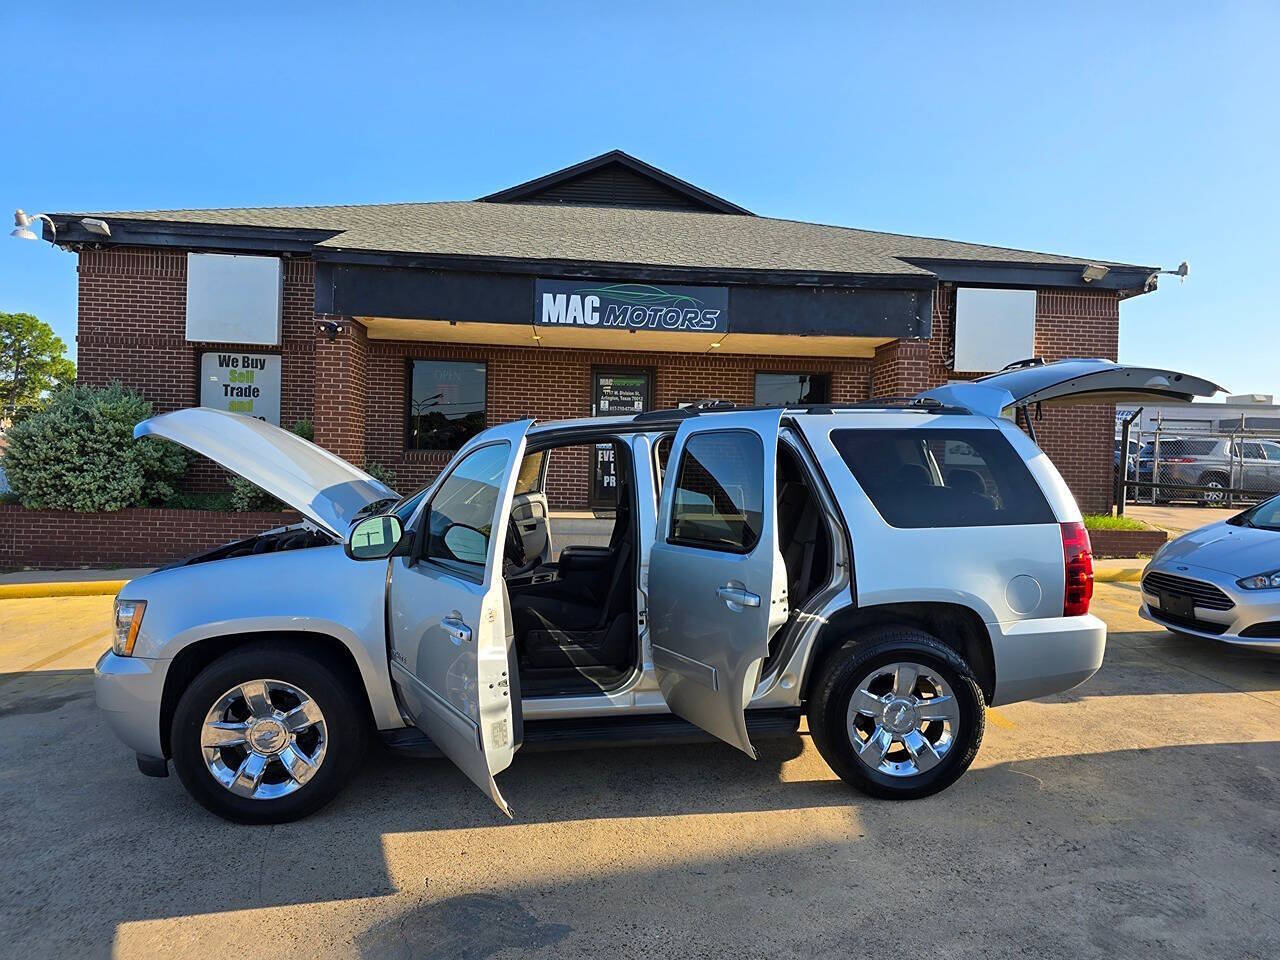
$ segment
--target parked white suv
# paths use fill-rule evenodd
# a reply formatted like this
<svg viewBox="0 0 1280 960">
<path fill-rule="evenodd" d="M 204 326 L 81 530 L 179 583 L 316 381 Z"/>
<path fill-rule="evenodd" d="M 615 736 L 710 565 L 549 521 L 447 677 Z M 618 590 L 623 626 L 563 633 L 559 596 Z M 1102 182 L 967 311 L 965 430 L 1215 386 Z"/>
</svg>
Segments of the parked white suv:
<svg viewBox="0 0 1280 960">
<path fill-rule="evenodd" d="M 528 420 L 492 427 L 467 442 L 433 485 L 403 499 L 365 473 L 294 435 L 258 421 L 206 409 L 181 410 L 140 423 L 135 435 L 166 437 L 212 458 L 297 508 L 308 521 L 198 555 L 129 583 L 116 601 L 115 642 L 95 670 L 98 703 L 145 773 L 165 775 L 170 758 L 192 796 L 215 813 L 241 822 L 276 822 L 302 817 L 332 798 L 356 768 L 372 733 L 399 750 L 442 752 L 509 814 L 494 778 L 523 746 L 662 741 L 704 731 L 755 757 L 753 738 L 794 732 L 804 712 L 817 749 L 844 780 L 875 796 L 912 799 L 943 789 L 968 768 L 982 740 L 985 707 L 1063 691 L 1089 678 L 1102 662 L 1106 626 L 1089 612 L 1093 567 L 1079 510 L 1049 458 L 1003 414 L 1042 401 L 1211 395 L 1218 388 L 1195 378 L 1095 361 L 1029 365 L 902 402 L 838 408 L 671 410 L 633 416 L 540 424 Z M 589 457 L 612 464 L 613 525 L 596 545 L 559 545 L 547 495 L 587 481 Z"/>
</svg>

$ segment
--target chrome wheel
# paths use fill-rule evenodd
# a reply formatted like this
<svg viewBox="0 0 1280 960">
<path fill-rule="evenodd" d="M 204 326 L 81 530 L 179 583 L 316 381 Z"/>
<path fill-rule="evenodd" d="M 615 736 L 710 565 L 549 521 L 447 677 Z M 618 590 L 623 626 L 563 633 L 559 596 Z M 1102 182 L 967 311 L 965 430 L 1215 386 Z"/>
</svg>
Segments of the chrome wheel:
<svg viewBox="0 0 1280 960">
<path fill-rule="evenodd" d="M 926 772 L 934 767 L 948 754 L 956 740 L 960 721 L 960 712 L 953 689 L 936 670 L 918 663 L 899 662 L 873 668 L 856 686 L 847 710 L 847 731 L 859 760 L 874 771 L 896 777 L 908 777 Z"/>
<path fill-rule="evenodd" d="M 312 780 L 324 759 L 328 744 L 326 721 L 316 702 L 300 688 L 279 680 L 264 679 L 243 682 L 220 696 L 206 716 L 201 729 L 201 748 L 206 767 L 217 782 L 233 794 L 251 799 L 273 799 L 290 794 Z"/>
<path fill-rule="evenodd" d="M 1218 479 L 1210 479 L 1204 484 L 1205 488 L 1201 494 L 1201 502 L 1208 504 L 1215 505 L 1226 500 L 1225 491 L 1225 483 Z"/>
</svg>

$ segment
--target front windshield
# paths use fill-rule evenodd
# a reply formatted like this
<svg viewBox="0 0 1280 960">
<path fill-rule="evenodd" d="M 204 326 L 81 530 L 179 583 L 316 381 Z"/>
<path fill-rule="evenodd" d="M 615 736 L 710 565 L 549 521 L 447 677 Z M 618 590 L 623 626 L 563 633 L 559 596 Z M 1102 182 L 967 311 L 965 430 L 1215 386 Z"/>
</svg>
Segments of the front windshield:
<svg viewBox="0 0 1280 960">
<path fill-rule="evenodd" d="M 415 493 L 400 500 L 391 510 L 401 521 L 402 525 L 407 525 L 431 485 L 429 482 Z"/>
<path fill-rule="evenodd" d="M 1227 522 L 1233 525 L 1251 527 L 1276 531 L 1280 531 L 1280 495 L 1254 507 L 1234 517 L 1230 518 Z"/>
</svg>

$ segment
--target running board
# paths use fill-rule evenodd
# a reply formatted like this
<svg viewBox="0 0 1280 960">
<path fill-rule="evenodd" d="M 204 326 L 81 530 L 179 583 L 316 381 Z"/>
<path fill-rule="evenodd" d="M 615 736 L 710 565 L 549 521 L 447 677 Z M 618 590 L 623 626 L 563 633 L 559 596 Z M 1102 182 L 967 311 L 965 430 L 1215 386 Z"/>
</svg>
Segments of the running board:
<svg viewBox="0 0 1280 960">
<path fill-rule="evenodd" d="M 651 714 L 614 718 L 583 718 L 525 721 L 522 750 L 545 751 L 591 749 L 604 747 L 673 745 L 718 742 L 717 738 L 684 720 L 669 714 Z M 800 711 L 797 707 L 772 710 L 751 711 L 746 714 L 747 731 L 751 738 L 768 739 L 795 735 L 799 728 Z M 401 755 L 420 758 L 438 758 L 444 755 L 416 726 L 378 732 L 382 741 L 391 750 Z"/>
</svg>

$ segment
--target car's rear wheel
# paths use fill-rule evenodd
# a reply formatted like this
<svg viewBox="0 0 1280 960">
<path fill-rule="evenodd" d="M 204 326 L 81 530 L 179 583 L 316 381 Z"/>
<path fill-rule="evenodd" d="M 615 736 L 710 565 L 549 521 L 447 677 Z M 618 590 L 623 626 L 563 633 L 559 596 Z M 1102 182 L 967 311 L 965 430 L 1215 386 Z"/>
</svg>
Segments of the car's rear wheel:
<svg viewBox="0 0 1280 960">
<path fill-rule="evenodd" d="M 171 728 L 171 749 L 175 768 L 185 787 L 199 803 L 220 816 L 239 823 L 281 823 L 305 817 L 332 799 L 347 782 L 364 751 L 367 722 L 347 682 L 333 665 L 297 648 L 253 643 L 216 660 L 197 675 L 178 701 Z"/>
<path fill-rule="evenodd" d="M 909 628 L 886 628 L 844 644 L 825 659 L 808 704 L 809 729 L 818 750 L 839 777 L 869 795 L 891 799 L 913 799 L 936 793 L 954 782 L 971 764 L 982 741 L 985 719 L 985 698 L 971 670 L 956 652 L 925 632 Z"/>
<path fill-rule="evenodd" d="M 1200 491 L 1198 498 L 1200 505 L 1207 506 L 1218 506 L 1225 502 L 1226 498 L 1225 491 L 1229 482 L 1226 476 L 1219 474 L 1207 474 L 1200 479 L 1200 484 L 1204 489 Z"/>
</svg>

